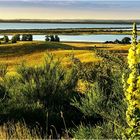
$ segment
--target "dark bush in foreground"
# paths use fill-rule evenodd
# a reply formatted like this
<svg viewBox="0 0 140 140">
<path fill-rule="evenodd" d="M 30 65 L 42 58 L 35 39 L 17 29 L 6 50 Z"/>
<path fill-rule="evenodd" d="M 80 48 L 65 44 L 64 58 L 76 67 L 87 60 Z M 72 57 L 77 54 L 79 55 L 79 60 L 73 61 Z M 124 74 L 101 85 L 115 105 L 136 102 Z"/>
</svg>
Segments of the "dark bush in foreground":
<svg viewBox="0 0 140 140">
<path fill-rule="evenodd" d="M 50 132 L 52 125 L 56 128 L 58 134 L 62 134 L 63 130 L 65 134 L 65 126 L 62 118 L 60 112 L 64 112 L 63 113 L 67 127 L 73 126 L 73 123 L 77 124 L 80 119 L 82 114 L 77 109 L 70 105 L 71 98 L 77 98 L 78 94 L 75 90 L 76 85 L 78 80 L 76 68 L 74 66 L 66 70 L 66 69 L 62 67 L 59 60 L 58 61 L 51 55 L 47 55 L 43 66 L 34 68 L 25 66 L 27 65 L 22 64 L 17 71 L 17 76 L 11 77 L 5 77 L 5 82 L 2 86 L 0 91 L 2 96 L 6 95 L 9 97 L 4 99 L 1 103 L 1 107 L 0 114 L 4 114 L 6 115 L 1 115 L 1 119 L 0 123 L 11 121 L 20 121 L 24 120 L 26 123 L 32 127 L 38 122 L 43 129 L 43 137 L 46 133 L 50 134 Z"/>
<path fill-rule="evenodd" d="M 126 105 L 123 99 L 124 97 L 122 85 L 121 80 L 121 76 L 122 72 L 126 70 L 126 66 L 124 63 L 124 59 L 112 53 L 104 51 L 100 51 L 94 50 L 98 56 L 102 57 L 102 62 L 97 63 L 85 64 L 81 63 L 80 61 L 73 57 L 73 61 L 69 68 L 62 66 L 60 60 L 53 56 L 48 54 L 45 58 L 43 66 L 33 67 L 26 66 L 23 62 L 20 67 L 18 67 L 16 76 L 6 76 L 7 71 L 7 67 L 1 65 L 0 70 L 0 125 L 12 121 L 14 125 L 18 122 L 24 122 L 27 126 L 27 130 L 31 130 L 33 130 L 37 125 L 39 129 L 38 131 L 39 135 L 38 136 L 42 138 L 71 138 L 71 137 L 83 139 L 84 138 L 88 139 L 92 138 L 99 139 L 107 139 L 111 138 L 120 139 L 123 131 L 126 125 L 125 118 Z M 83 94 L 77 89 L 78 81 L 81 80 L 87 82 L 86 89 Z M 29 136 L 33 134 L 27 131 Z"/>
<path fill-rule="evenodd" d="M 80 100 L 74 99 L 72 101 L 72 105 L 73 105 L 79 110 L 87 117 L 92 117 L 92 120 L 98 118 L 98 122 L 94 123 L 87 121 L 88 123 L 78 127 L 77 128 L 74 132 L 74 137 L 79 139 L 83 138 L 88 139 L 94 138 L 95 139 L 105 139 L 116 138 L 114 139 L 120 138 L 121 140 L 123 130 L 124 130 L 127 125 L 125 119 L 126 105 L 123 99 L 124 99 L 123 86 L 121 81 L 122 79 L 122 72 L 126 70 L 125 61 L 124 59 L 112 53 L 110 53 L 106 51 L 101 51 L 95 50 L 98 55 L 102 58 L 102 62 L 90 65 L 85 65 L 84 67 L 79 62 L 78 67 L 82 70 L 78 73 L 81 78 L 86 80 L 89 81 L 89 86 L 88 86 L 86 91 L 85 92 L 85 96 L 80 98 Z"/>
</svg>

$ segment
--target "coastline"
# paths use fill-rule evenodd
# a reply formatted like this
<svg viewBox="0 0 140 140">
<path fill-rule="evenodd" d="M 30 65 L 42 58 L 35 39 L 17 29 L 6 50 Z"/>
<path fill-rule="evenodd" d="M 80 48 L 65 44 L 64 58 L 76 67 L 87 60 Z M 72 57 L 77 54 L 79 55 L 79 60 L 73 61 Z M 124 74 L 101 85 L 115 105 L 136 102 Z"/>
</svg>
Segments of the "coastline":
<svg viewBox="0 0 140 140">
<path fill-rule="evenodd" d="M 101 29 L 100 27 L 100 29 L 90 28 L 77 28 L 73 29 L 75 28 L 71 29 L 73 28 L 69 29 L 12 29 L 0 30 L 0 34 L 2 35 L 6 35 L 21 34 L 27 34 L 42 35 L 46 34 L 47 35 L 53 34 L 64 35 L 88 35 L 93 34 L 98 35 L 102 34 L 101 35 L 105 34 L 112 35 L 129 35 L 133 34 L 131 32 L 133 31 L 129 30 L 115 30 L 108 28 Z M 138 31 L 138 35 L 140 35 L 140 31 Z"/>
<path fill-rule="evenodd" d="M 108 19 L 110 20 L 100 19 L 101 20 L 97 19 L 94 20 L 90 19 L 84 19 L 80 20 L 74 19 L 70 19 L 54 20 L 44 19 L 46 20 L 40 19 L 10 19 L 12 20 L 4 19 L 0 19 L 0 23 L 57 23 L 62 24 L 60 23 L 65 24 L 63 23 L 68 24 L 80 24 L 78 23 L 83 24 L 133 24 L 135 22 L 138 24 L 140 24 L 140 19 L 123 20 L 112 20 Z"/>
</svg>

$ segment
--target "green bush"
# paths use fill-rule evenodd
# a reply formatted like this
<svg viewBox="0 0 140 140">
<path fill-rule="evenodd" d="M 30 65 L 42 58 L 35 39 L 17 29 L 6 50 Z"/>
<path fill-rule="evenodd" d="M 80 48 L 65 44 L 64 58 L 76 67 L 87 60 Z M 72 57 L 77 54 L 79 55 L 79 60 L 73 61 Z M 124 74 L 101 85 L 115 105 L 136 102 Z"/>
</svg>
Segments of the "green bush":
<svg viewBox="0 0 140 140">
<path fill-rule="evenodd" d="M 23 34 L 22 37 L 22 39 L 20 40 L 25 41 L 32 41 L 33 39 L 33 35 L 31 34 Z"/>
<path fill-rule="evenodd" d="M 12 43 L 16 43 L 17 41 L 15 37 L 13 36 L 11 40 Z"/>
<path fill-rule="evenodd" d="M 7 37 L 5 34 L 3 39 L 5 43 L 8 43 L 9 41 L 8 35 Z"/>
<path fill-rule="evenodd" d="M 20 41 L 20 34 L 17 34 L 13 36 L 11 40 L 12 43 L 17 43 L 15 42 Z"/>
<path fill-rule="evenodd" d="M 26 124 L 32 128 L 37 122 L 43 128 L 42 137 L 47 136 L 54 134 L 53 138 L 59 138 L 57 134 L 65 135 L 67 131 L 66 129 L 72 129 L 72 137 L 77 138 L 83 138 L 88 139 L 92 138 L 99 139 L 107 138 L 108 139 L 112 138 L 119 139 L 121 138 L 121 133 L 126 126 L 125 115 L 126 109 L 126 105 L 123 99 L 124 98 L 123 87 L 121 82 L 121 78 L 122 72 L 127 71 L 127 65 L 124 64 L 125 60 L 123 58 L 111 53 L 104 51 L 96 51 L 96 54 L 101 57 L 103 61 L 98 63 L 83 64 L 77 58 L 72 58 L 73 62 L 68 68 L 61 65 L 61 60 L 50 54 L 46 55 L 43 66 L 30 67 L 23 63 L 17 68 L 17 74 L 14 76 L 10 76 L 6 75 L 7 71 L 7 67 L 3 65 L 0 66 L 0 99 L 2 99 L 0 103 L 0 123 L 2 124 L 5 122 L 12 121 L 16 122 L 24 120 Z M 83 95 L 77 89 L 78 80 L 82 80 L 87 82 L 87 89 Z M 63 118 L 61 114 L 60 112 L 63 112 Z"/>
<path fill-rule="evenodd" d="M 76 139 L 122 139 L 121 134 L 123 130 L 120 125 L 119 127 L 116 123 L 115 125 L 115 122 L 111 122 L 107 121 L 109 122 L 103 122 L 105 123 L 95 125 L 95 126 L 88 125 L 84 126 L 86 125 L 81 125 L 76 128 L 77 129 L 72 130 L 73 137 Z"/>
<path fill-rule="evenodd" d="M 39 134 L 39 129 L 40 128 L 36 127 L 33 129 L 32 130 L 28 128 L 28 127 L 25 123 L 21 122 L 23 123 L 19 122 L 15 123 L 10 122 L 8 123 L 7 123 L 2 126 L 0 126 L 0 139 L 18 139 L 16 138 L 21 139 L 42 139 L 41 134 L 40 132 Z"/>
<path fill-rule="evenodd" d="M 126 37 L 124 37 L 121 42 L 123 44 L 131 44 L 131 41 L 130 43 L 131 39 L 132 38 Z"/>
<path fill-rule="evenodd" d="M 62 111 L 64 114 L 66 123 L 68 127 L 73 124 L 72 120 L 77 123 L 78 119 L 81 119 L 81 114 L 74 107 L 70 105 L 71 98 L 78 96 L 78 94 L 75 90 L 76 85 L 78 80 L 77 73 L 75 66 L 67 69 L 62 67 L 60 61 L 55 59 L 53 55 L 47 55 L 44 61 L 44 65 L 35 68 L 26 66 L 25 64 L 21 64 L 21 65 L 17 70 L 17 76 L 7 76 L 4 85 L 7 89 L 2 92 L 8 93 L 8 98 L 1 103 L 1 107 L 0 114 L 6 114 L 1 116 L 1 121 L 4 122 L 12 120 L 19 121 L 24 119 L 27 124 L 32 125 L 37 122 L 43 127 L 43 131 L 46 131 L 46 125 L 49 129 L 53 124 L 60 133 L 64 128 L 63 120 L 61 117 L 60 112 Z M 75 118 L 76 113 L 77 117 Z M 48 118 L 47 116 L 48 113 Z"/>
<path fill-rule="evenodd" d="M 91 138 L 92 135 L 94 139 L 94 132 L 89 131 L 91 130 L 89 129 L 99 130 L 93 126 L 96 124 L 100 129 L 101 127 L 100 132 L 101 132 L 98 137 L 101 139 L 104 138 L 121 138 L 122 131 L 124 130 L 127 125 L 126 124 L 125 118 L 126 104 L 123 99 L 124 99 L 124 95 L 122 82 L 122 72 L 124 72 L 125 71 L 127 66 L 123 65 L 124 59 L 119 58 L 118 56 L 110 53 L 106 53 L 106 51 L 98 51 L 100 52 L 96 52 L 101 58 L 102 56 L 102 62 L 94 64 L 84 65 L 79 62 L 77 63 L 78 67 L 81 71 L 77 74 L 81 77 L 80 78 L 89 82 L 89 84 L 88 88 L 85 92 L 84 97 L 80 97 L 80 100 L 76 99 L 72 99 L 72 105 L 74 106 L 83 113 L 88 120 L 87 121 L 88 123 L 84 123 L 84 126 L 75 132 L 76 138 L 78 138 L 79 132 L 79 131 L 83 131 L 90 130 L 86 133 L 85 131 L 85 137 L 83 135 L 83 138 Z M 91 121 L 89 122 L 89 117 L 92 118 L 92 123 Z M 87 126 L 88 124 L 92 125 L 88 128 Z M 107 133 L 104 136 L 103 133 Z M 89 132 L 91 132 L 92 133 L 90 135 Z M 95 133 L 96 137 L 98 136 Z"/>
</svg>

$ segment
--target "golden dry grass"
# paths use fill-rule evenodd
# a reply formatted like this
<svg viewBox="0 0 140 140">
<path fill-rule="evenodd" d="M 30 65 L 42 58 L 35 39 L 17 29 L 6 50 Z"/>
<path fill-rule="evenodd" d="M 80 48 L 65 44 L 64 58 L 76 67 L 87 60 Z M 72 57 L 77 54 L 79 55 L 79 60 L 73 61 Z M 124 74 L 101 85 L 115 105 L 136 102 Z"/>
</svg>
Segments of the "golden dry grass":
<svg viewBox="0 0 140 140">
<path fill-rule="evenodd" d="M 9 139 L 41 139 L 41 134 L 38 134 L 39 132 L 37 128 L 31 131 L 26 125 L 24 122 L 24 124 L 20 123 L 15 123 L 17 124 L 11 123 L 6 123 L 8 124 L 4 124 L 0 126 L 0 139 L 4 139 L 2 140 Z"/>
<path fill-rule="evenodd" d="M 124 45 L 126 44 L 113 44 L 99 43 L 90 43 L 86 42 L 88 43 L 84 42 L 70 42 L 66 43 L 62 43 L 68 45 L 69 45 L 79 48 L 83 47 L 81 48 L 90 48 L 88 47 L 92 48 L 96 46 L 98 48 L 100 48 L 108 50 L 128 50 L 130 48 L 130 44 L 126 45 L 128 44 Z"/>
<path fill-rule="evenodd" d="M 129 48 L 130 46 L 131 45 L 113 44 L 93 43 L 82 43 L 78 42 L 52 43 L 48 42 L 48 43 L 40 41 L 35 41 L 31 42 L 19 42 L 15 44 L 4 44 L 0 45 L 0 64 L 7 64 L 9 69 L 9 71 L 14 71 L 16 67 L 17 66 L 23 62 L 26 62 L 28 66 L 29 65 L 33 66 L 38 65 L 40 65 L 43 61 L 44 54 L 48 52 L 54 54 L 59 58 L 62 58 L 62 63 L 64 64 L 68 64 L 70 60 L 70 55 L 74 55 L 76 59 L 77 57 L 81 62 L 85 63 L 94 62 L 101 60 L 101 59 L 96 56 L 96 55 L 91 49 L 96 46 L 97 48 L 105 50 L 116 51 L 119 53 L 125 54 Z"/>
</svg>

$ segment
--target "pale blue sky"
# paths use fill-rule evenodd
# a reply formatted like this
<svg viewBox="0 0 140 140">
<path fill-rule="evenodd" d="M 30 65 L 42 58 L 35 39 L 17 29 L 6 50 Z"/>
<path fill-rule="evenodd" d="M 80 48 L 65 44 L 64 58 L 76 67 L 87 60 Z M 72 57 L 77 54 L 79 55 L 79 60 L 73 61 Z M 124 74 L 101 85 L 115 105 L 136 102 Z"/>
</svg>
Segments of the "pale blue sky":
<svg viewBox="0 0 140 140">
<path fill-rule="evenodd" d="M 140 1 L 128 1 L 112 0 L 106 1 L 100 0 L 96 1 L 90 0 L 63 0 L 40 0 L 36 1 L 32 0 L 0 0 L 0 18 L 3 19 L 140 19 Z"/>
</svg>

